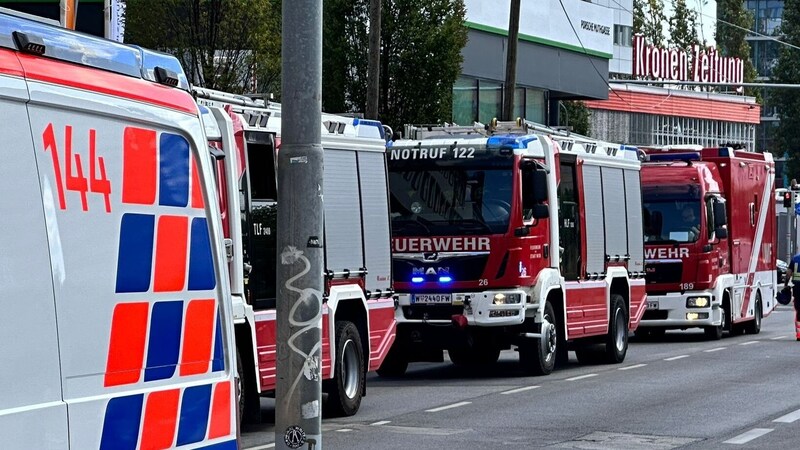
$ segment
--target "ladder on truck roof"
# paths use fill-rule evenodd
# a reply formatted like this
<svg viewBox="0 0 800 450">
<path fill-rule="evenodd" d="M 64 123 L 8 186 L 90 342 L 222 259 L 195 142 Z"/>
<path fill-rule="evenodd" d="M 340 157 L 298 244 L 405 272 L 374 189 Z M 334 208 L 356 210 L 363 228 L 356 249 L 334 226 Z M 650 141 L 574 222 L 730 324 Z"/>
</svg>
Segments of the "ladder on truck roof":
<svg viewBox="0 0 800 450">
<path fill-rule="evenodd" d="M 554 128 L 534 122 L 518 118 L 514 121 L 499 121 L 495 118 L 488 124 L 476 122 L 471 126 L 462 126 L 446 123 L 439 125 L 405 125 L 405 139 L 418 140 L 437 138 L 445 138 L 449 137 L 478 135 L 487 137 L 500 133 L 510 133 L 530 134 L 537 132 L 548 135 L 552 139 L 558 141 L 562 145 L 566 144 L 570 147 L 577 142 L 594 145 L 601 141 L 585 136 Z"/>
</svg>

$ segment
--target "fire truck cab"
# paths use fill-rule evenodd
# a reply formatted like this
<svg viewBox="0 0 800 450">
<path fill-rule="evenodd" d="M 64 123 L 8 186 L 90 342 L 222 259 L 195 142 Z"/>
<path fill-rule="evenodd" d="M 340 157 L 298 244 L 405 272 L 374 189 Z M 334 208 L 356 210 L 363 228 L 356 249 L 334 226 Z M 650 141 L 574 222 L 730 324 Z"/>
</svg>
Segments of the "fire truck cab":
<svg viewBox="0 0 800 450">
<path fill-rule="evenodd" d="M 322 355 L 321 368 L 324 392 L 328 393 L 327 409 L 334 415 L 354 415 L 366 390 L 366 372 L 380 367 L 395 337 L 394 300 L 392 283 L 384 129 L 379 122 L 323 114 L 321 128 L 325 162 L 323 183 L 325 230 L 323 241 L 326 269 L 322 316 Z M 276 338 L 276 265 L 281 261 L 277 247 L 277 153 L 280 147 L 281 109 L 279 104 L 207 89 L 195 88 L 194 92 L 202 111 L 210 141 L 210 156 L 217 166 L 218 195 L 227 245 L 237 347 L 242 380 L 241 407 L 245 421 L 260 421 L 260 396 L 273 395 L 276 384 L 277 343 Z"/>
<path fill-rule="evenodd" d="M 756 153 L 725 147 L 676 146 L 665 148 L 646 149 L 648 162 L 643 163 L 642 175 L 648 303 L 638 333 L 643 335 L 660 334 L 669 329 L 703 328 L 709 339 L 720 339 L 725 331 L 759 333 L 762 319 L 775 308 L 776 278 L 776 217 L 774 195 L 775 170 L 772 155 L 768 153 Z"/>
<path fill-rule="evenodd" d="M 565 361 L 569 344 L 582 362 L 597 359 L 620 363 L 627 353 L 628 331 L 637 326 L 645 299 L 639 162 L 636 149 L 563 133 L 528 122 L 494 122 L 488 127 L 427 126 L 407 127 L 407 138 L 388 145 L 393 241 L 394 278 L 401 308 L 397 309 L 398 337 L 379 374 L 396 375 L 404 373 L 410 361 L 442 361 L 444 349 L 455 364 L 469 366 L 495 363 L 502 349 L 516 347 L 524 370 L 536 374 L 549 374 L 558 360 Z"/>
<path fill-rule="evenodd" d="M 2 232 L 0 236 L 0 283 L 3 293 L 0 323 L 0 433 L 3 449 L 66 449 L 209 448 L 228 450 L 239 448 L 236 441 L 234 337 L 222 238 L 212 176 L 200 115 L 181 66 L 174 57 L 77 33 L 0 12 L 0 134 L 3 139 L 3 161 L 0 167 Z"/>
</svg>

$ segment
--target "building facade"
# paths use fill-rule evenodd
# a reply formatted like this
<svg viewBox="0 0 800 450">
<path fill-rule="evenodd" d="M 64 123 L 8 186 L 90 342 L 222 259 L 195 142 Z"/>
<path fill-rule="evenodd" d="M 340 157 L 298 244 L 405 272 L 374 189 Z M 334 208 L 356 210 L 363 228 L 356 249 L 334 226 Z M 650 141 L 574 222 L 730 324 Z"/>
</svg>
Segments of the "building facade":
<svg viewBox="0 0 800 450">
<path fill-rule="evenodd" d="M 760 117 L 760 107 L 754 97 L 739 96 L 715 93 L 637 85 L 612 83 L 612 90 L 607 101 L 586 101 L 591 111 L 592 136 L 604 140 L 640 146 L 664 146 L 688 144 L 701 145 L 705 147 L 721 146 L 727 144 L 741 145 L 752 151 L 756 144 L 756 130 Z"/>
<path fill-rule="evenodd" d="M 541 123 L 556 124 L 558 120 L 558 100 L 575 99 L 607 99 L 610 61 L 614 58 L 616 50 L 614 43 L 614 10 L 605 5 L 609 0 L 590 2 L 582 0 L 538 0 L 521 2 L 515 98 L 516 116 Z M 484 123 L 501 116 L 504 87 L 510 0 L 465 0 L 467 11 L 468 42 L 462 53 L 464 59 L 461 76 L 454 86 L 452 121 L 459 124 L 470 124 L 475 121 Z"/>
</svg>

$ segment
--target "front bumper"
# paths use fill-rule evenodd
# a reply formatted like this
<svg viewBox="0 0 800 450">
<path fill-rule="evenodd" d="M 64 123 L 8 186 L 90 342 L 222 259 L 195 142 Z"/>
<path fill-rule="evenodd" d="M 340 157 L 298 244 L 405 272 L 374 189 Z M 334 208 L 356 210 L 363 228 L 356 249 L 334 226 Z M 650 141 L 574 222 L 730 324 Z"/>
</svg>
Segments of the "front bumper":
<svg viewBox="0 0 800 450">
<path fill-rule="evenodd" d="M 639 327 L 686 328 L 712 326 L 719 326 L 722 322 L 723 310 L 718 300 L 713 296 L 711 292 L 701 291 L 702 292 L 672 293 L 657 296 L 651 295 L 647 296 L 646 310 L 640 322 Z M 709 307 L 687 307 L 688 298 L 704 297 L 708 299 Z"/>
<path fill-rule="evenodd" d="M 428 323 L 437 324 L 451 323 L 453 315 L 463 315 L 467 320 L 468 325 L 489 327 L 521 325 L 524 321 L 528 310 L 535 311 L 535 305 L 527 303 L 527 292 L 520 290 L 495 290 L 480 292 L 465 292 L 451 293 L 451 303 L 423 304 L 415 302 L 413 295 L 408 293 L 398 294 L 399 307 L 396 316 L 398 323 Z M 500 304 L 496 303 L 495 298 L 499 293 L 508 298 L 516 296 L 520 299 L 518 303 L 508 303 Z"/>
</svg>

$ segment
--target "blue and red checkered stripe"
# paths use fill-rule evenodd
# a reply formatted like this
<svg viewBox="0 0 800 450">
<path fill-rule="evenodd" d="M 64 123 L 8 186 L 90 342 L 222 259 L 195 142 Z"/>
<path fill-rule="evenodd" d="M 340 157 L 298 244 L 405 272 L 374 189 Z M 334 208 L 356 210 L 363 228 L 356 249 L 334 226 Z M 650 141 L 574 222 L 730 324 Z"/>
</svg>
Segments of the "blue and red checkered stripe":
<svg viewBox="0 0 800 450">
<path fill-rule="evenodd" d="M 113 311 L 106 372 L 104 382 L 106 387 L 169 379 L 175 376 L 189 376 L 224 370 L 224 362 L 221 324 L 216 300 L 204 296 L 212 296 L 216 283 L 209 231 L 198 173 L 187 140 L 180 135 L 129 126 L 125 131 L 122 200 L 130 210 L 121 217 L 116 284 L 119 301 Z M 144 301 L 150 293 L 175 293 L 175 299 L 153 302 Z"/>
<path fill-rule="evenodd" d="M 231 381 L 224 382 L 117 397 L 109 401 L 105 412 L 100 449 L 108 450 L 165 449 L 193 444 L 206 440 L 224 439 L 232 434 L 231 423 Z M 238 447 L 234 439 L 199 448 L 219 450 L 234 450 Z"/>
</svg>

